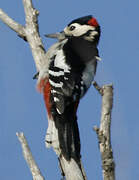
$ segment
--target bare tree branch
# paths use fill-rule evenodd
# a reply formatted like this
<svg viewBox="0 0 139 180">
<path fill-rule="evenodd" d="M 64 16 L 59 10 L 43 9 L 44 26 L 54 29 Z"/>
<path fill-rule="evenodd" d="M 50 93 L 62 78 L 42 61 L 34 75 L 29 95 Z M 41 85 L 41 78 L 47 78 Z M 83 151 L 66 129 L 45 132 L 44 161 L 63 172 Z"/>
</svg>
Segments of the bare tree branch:
<svg viewBox="0 0 139 180">
<path fill-rule="evenodd" d="M 22 149 L 23 153 L 23 155 L 29 167 L 32 174 L 33 180 L 44 180 L 44 177 L 42 176 L 40 171 L 32 155 L 31 151 L 29 147 L 26 139 L 23 133 L 16 133 L 17 136 L 21 144 Z"/>
<path fill-rule="evenodd" d="M 45 71 L 48 71 L 48 66 L 49 62 L 47 60 L 47 56 L 39 33 L 38 18 L 39 12 L 33 7 L 32 0 L 23 0 L 24 9 L 25 13 L 26 23 L 25 27 L 19 24 L 12 19 L 5 13 L 0 9 L 0 19 L 6 24 L 13 30 L 22 38 L 28 42 L 30 46 L 34 60 L 34 61 L 36 65 L 37 71 L 40 71 L 41 67 L 42 69 L 45 63 Z M 66 180 L 85 180 L 87 179 L 81 162 L 76 162 L 72 159 L 70 162 L 66 160 L 63 156 L 59 156 L 61 157 L 58 157 L 60 162 L 62 171 L 66 178 Z M 17 133 L 17 135 L 21 143 L 23 149 L 23 153 L 26 160 L 31 170 L 34 180 L 43 180 L 44 178 L 42 177 L 38 168 L 34 161 L 26 141 L 24 136 L 23 133 Z"/>
<path fill-rule="evenodd" d="M 47 61 L 47 59 L 46 61 L 45 50 L 42 41 L 39 34 L 38 18 L 39 12 L 35 9 L 34 8 L 31 0 L 23 0 L 24 9 L 26 18 L 26 27 L 25 29 L 26 33 L 26 37 L 32 51 L 32 53 L 38 72 L 43 66 L 45 61 L 45 65 Z"/>
<path fill-rule="evenodd" d="M 102 96 L 102 106 L 101 117 L 100 128 L 96 127 L 94 127 L 95 132 L 96 131 L 99 143 L 99 146 L 101 155 L 103 172 L 103 179 L 106 180 L 115 180 L 115 166 L 112 149 L 111 144 L 111 136 L 110 132 L 111 122 L 111 116 L 113 101 L 113 86 L 111 85 L 104 85 L 103 87 L 99 87 L 97 83 L 95 81 L 93 84 L 94 86 Z"/>
<path fill-rule="evenodd" d="M 37 17 L 38 19 L 39 12 L 35 9 L 33 7 L 32 1 L 30 0 L 23 0 L 23 2 L 26 18 L 26 25 L 25 27 L 21 25 L 8 16 L 1 8 L 0 11 L 0 19 L 13 30 L 22 38 L 28 42 L 31 48 L 34 59 L 36 65 L 37 71 L 41 71 L 40 70 L 44 64 L 44 61 L 46 65 L 46 53 L 42 42 L 39 34 L 38 21 Z"/>
<path fill-rule="evenodd" d="M 46 67 L 46 63 L 50 63 L 47 61 L 46 54 L 42 41 L 39 34 L 38 20 L 38 16 L 39 12 L 35 9 L 34 8 L 31 0 L 23 0 L 24 9 L 25 11 L 26 21 L 26 25 L 25 27 L 21 25 L 12 19 L 5 13 L 4 13 L 2 9 L 0 9 L 0 19 L 13 30 L 22 38 L 28 42 L 30 46 L 33 55 L 37 70 L 40 71 L 44 64 L 45 62 L 45 69 L 49 66 Z M 94 86 L 102 96 L 102 108 L 100 128 L 94 127 L 94 129 L 96 132 L 98 137 L 100 150 L 101 154 L 103 171 L 103 176 L 104 180 L 114 180 L 115 178 L 115 165 L 113 157 L 113 154 L 111 146 L 110 136 L 111 114 L 113 99 L 113 89 L 112 85 L 106 85 L 102 87 L 102 88 L 98 86 L 96 82 L 94 82 Z M 60 156 L 59 159 L 61 166 L 62 171 L 65 176 L 67 180 L 81 180 L 87 180 L 83 167 L 81 162 L 76 163 L 73 159 L 69 162 L 65 160 L 63 156 Z M 44 180 L 43 176 L 41 175 L 40 171 L 35 162 L 33 158 L 23 133 L 17 133 L 18 138 L 20 141 L 22 146 L 24 157 L 26 160 L 30 168 L 34 180 Z"/>
<path fill-rule="evenodd" d="M 98 85 L 96 81 L 94 81 L 93 84 L 96 89 L 100 94 L 102 96 L 103 95 L 103 91 L 101 87 Z"/>
<path fill-rule="evenodd" d="M 66 159 L 62 156 L 60 156 L 59 159 L 62 172 L 63 176 L 67 177 L 66 178 L 66 180 L 72 180 L 70 179 L 75 180 L 87 180 L 87 178 L 83 167 L 81 162 L 79 162 L 78 163 L 73 159 L 70 160 L 70 162 L 66 161 Z M 80 165 L 78 164 L 80 163 Z"/>
<path fill-rule="evenodd" d="M 26 36 L 25 29 L 24 27 L 16 22 L 12 19 L 4 12 L 2 11 L 4 10 L 0 9 L 0 19 L 13 30 L 21 37 L 22 37 L 24 40 Z"/>
</svg>

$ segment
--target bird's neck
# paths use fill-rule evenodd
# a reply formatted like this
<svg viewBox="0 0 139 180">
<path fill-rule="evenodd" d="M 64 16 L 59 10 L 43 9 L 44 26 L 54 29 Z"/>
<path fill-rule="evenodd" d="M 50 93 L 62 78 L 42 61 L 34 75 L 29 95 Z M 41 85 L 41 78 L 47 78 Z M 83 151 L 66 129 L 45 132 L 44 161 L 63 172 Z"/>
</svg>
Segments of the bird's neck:
<svg viewBox="0 0 139 180">
<path fill-rule="evenodd" d="M 92 60 L 92 59 L 96 59 L 93 57 L 98 56 L 98 51 L 95 43 L 88 41 L 82 38 L 77 38 L 71 37 L 73 38 L 69 38 L 66 44 L 64 45 L 63 49 L 65 53 L 66 57 L 68 63 L 72 65 L 72 66 L 85 67 L 85 64 Z"/>
</svg>

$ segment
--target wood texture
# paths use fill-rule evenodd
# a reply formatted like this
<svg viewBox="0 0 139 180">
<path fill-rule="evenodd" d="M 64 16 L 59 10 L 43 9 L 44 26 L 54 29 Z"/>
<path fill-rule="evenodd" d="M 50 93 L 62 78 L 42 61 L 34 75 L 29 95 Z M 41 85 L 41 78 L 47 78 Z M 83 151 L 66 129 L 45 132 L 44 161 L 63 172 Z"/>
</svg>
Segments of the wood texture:
<svg viewBox="0 0 139 180">
<path fill-rule="evenodd" d="M 102 162 L 102 169 L 103 179 L 106 180 L 115 180 L 115 165 L 114 161 L 112 148 L 111 143 L 111 117 L 113 102 L 113 87 L 110 83 L 110 85 L 104 85 L 103 87 L 99 87 L 97 83 L 95 81 L 93 84 L 94 86 L 98 91 L 102 97 L 102 105 L 101 116 L 100 127 L 94 127 L 94 129 L 96 132 L 98 139 Z"/>
</svg>

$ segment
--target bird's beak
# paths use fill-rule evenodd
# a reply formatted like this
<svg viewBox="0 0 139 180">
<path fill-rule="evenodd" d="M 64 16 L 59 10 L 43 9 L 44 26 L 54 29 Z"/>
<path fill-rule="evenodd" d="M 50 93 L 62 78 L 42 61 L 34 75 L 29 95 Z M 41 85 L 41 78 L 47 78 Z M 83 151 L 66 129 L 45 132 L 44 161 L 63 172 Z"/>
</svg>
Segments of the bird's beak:
<svg viewBox="0 0 139 180">
<path fill-rule="evenodd" d="M 63 31 L 59 33 L 47 34 L 45 34 L 45 37 L 51 38 L 55 38 L 59 40 L 60 41 L 64 40 L 66 37 L 65 32 Z"/>
</svg>

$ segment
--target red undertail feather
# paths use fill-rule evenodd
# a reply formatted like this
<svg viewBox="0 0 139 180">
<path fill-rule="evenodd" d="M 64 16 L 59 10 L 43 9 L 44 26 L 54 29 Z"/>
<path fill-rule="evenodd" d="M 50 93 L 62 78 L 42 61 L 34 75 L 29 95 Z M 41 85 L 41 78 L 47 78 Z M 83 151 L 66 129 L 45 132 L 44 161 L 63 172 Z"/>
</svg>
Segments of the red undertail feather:
<svg viewBox="0 0 139 180">
<path fill-rule="evenodd" d="M 49 82 L 48 79 L 44 79 L 40 80 L 39 84 L 37 86 L 38 91 L 42 93 L 43 93 L 45 104 L 48 114 L 49 118 L 51 115 L 51 108 L 50 97 L 51 87 Z"/>
</svg>

